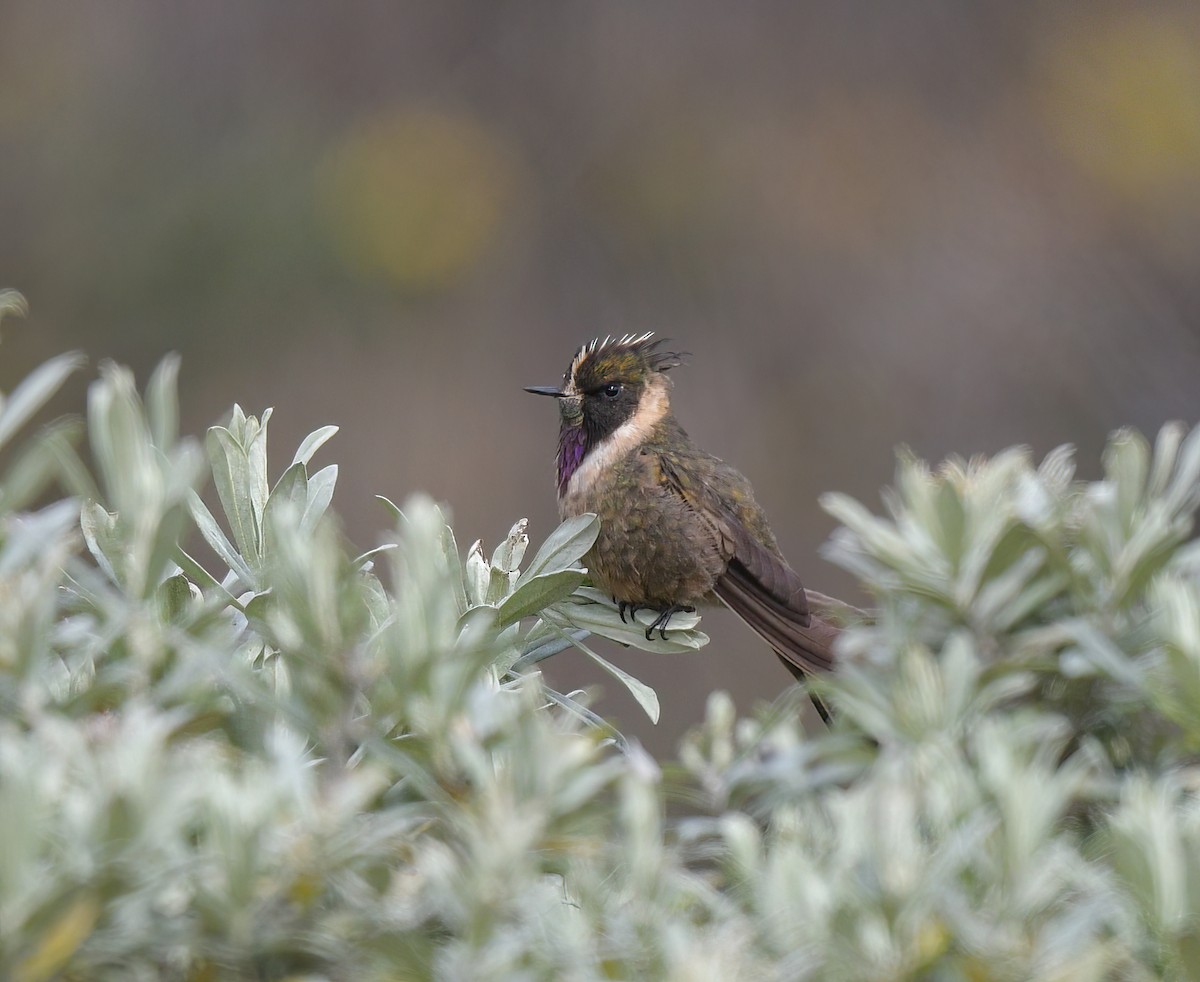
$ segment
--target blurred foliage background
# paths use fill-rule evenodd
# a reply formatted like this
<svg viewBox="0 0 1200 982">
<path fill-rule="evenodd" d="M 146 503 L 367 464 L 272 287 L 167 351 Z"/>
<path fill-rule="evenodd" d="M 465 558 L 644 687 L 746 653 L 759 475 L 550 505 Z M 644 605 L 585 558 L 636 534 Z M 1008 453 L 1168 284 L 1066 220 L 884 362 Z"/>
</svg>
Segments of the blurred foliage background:
<svg viewBox="0 0 1200 982">
<path fill-rule="evenodd" d="M 0 272 L 31 301 L 33 326 L 9 330 L 0 351 L 0 389 L 7 391 L 46 357 L 74 347 L 148 371 L 167 350 L 182 352 L 183 431 L 198 434 L 238 400 L 279 408 L 278 446 L 289 447 L 320 424 L 336 423 L 343 479 L 336 503 L 352 538 L 366 549 L 389 520 L 371 497 L 424 490 L 450 505 L 460 539 L 497 541 L 522 514 L 539 540 L 555 525 L 551 470 L 556 420 L 519 387 L 557 380 L 575 346 L 597 334 L 656 329 L 696 356 L 677 377 L 676 408 L 693 437 L 749 474 L 792 562 L 813 587 L 857 599 L 849 578 L 816 555 L 833 524 L 815 502 L 829 488 L 871 500 L 893 471 L 892 447 L 905 442 L 927 458 L 1075 441 L 1088 475 L 1108 430 L 1130 423 L 1153 433 L 1166 417 L 1195 418 L 1200 340 L 1200 11 L 1193 2 L 955 3 L 496 3 L 462 0 L 425 4 L 96 4 L 7 0 L 0 46 Z M 784 689 L 788 678 L 729 617 L 705 616 L 715 643 L 702 654 L 637 656 L 637 674 L 663 693 L 663 721 L 648 745 L 663 750 L 695 719 L 710 688 L 729 688 L 741 706 Z M 549 672 L 565 688 L 600 678 L 566 655 Z M 603 707 L 637 730 L 639 713 L 609 686 Z M 83 378 L 63 392 L 59 407 L 81 405 Z"/>
</svg>

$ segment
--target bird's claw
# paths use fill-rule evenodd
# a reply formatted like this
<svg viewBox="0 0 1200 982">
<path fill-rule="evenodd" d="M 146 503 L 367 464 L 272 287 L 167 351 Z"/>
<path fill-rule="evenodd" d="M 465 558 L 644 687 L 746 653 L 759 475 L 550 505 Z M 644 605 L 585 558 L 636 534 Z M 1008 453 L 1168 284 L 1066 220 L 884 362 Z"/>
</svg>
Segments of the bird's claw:
<svg viewBox="0 0 1200 982">
<path fill-rule="evenodd" d="M 695 613 L 695 606 L 679 604 L 673 604 L 661 610 L 656 618 L 647 628 L 645 634 L 647 641 L 652 640 L 652 634 L 654 630 L 658 629 L 662 640 L 667 640 L 666 632 L 669 621 L 673 615 L 680 612 Z"/>
<path fill-rule="evenodd" d="M 673 604 L 659 610 L 658 615 L 655 619 L 645 630 L 645 636 L 648 641 L 653 640 L 652 635 L 655 630 L 659 631 L 662 640 L 667 640 L 666 633 L 669 621 L 674 614 L 679 612 L 692 613 L 696 610 L 694 606 L 679 604 Z M 614 597 L 622 623 L 630 623 L 634 621 L 634 614 L 643 609 L 653 609 L 652 605 L 627 601 L 617 601 Z M 627 622 L 626 615 L 627 610 L 630 615 Z"/>
<path fill-rule="evenodd" d="M 644 609 L 649 605 L 627 601 L 618 601 L 618 610 L 622 623 L 629 623 L 634 620 L 634 616 L 640 609 Z M 626 610 L 629 614 L 629 621 L 626 620 Z"/>
</svg>

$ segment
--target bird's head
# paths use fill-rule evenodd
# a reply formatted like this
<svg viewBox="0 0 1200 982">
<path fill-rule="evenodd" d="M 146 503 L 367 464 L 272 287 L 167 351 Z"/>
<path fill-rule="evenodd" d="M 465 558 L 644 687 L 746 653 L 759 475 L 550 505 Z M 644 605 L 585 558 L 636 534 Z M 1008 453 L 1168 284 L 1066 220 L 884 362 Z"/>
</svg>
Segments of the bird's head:
<svg viewBox="0 0 1200 982">
<path fill-rule="evenodd" d="M 662 349 L 667 340 L 648 333 L 591 340 L 578 349 L 563 377 L 562 385 L 526 387 L 527 392 L 554 397 L 558 400 L 562 424 L 560 435 L 559 482 L 561 490 L 585 457 L 611 437 L 637 437 L 647 432 L 669 410 L 667 371 L 682 364 L 683 354 Z"/>
</svg>

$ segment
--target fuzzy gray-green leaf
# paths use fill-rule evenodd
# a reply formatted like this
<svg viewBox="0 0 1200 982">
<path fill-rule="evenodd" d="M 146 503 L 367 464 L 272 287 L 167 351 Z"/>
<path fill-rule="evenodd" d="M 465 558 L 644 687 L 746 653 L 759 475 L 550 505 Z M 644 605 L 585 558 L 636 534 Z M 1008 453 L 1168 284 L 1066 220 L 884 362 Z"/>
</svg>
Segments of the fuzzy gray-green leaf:
<svg viewBox="0 0 1200 982">
<path fill-rule="evenodd" d="M 250 483 L 251 479 L 250 466 L 245 450 L 238 442 L 231 431 L 223 427 L 211 427 L 208 432 L 206 446 L 216 488 L 238 550 L 251 568 L 257 567 L 260 559 L 260 535 L 251 498 Z"/>
<path fill-rule="evenodd" d="M 274 501 L 277 507 L 286 501 L 298 509 L 303 509 L 308 499 L 308 481 L 305 467 L 303 463 L 295 463 L 283 473 L 272 490 L 268 502 L 268 509 Z"/>
<path fill-rule="evenodd" d="M 339 427 L 334 425 L 326 425 L 308 434 L 301 443 L 294 456 L 292 463 L 307 464 L 318 449 L 339 431 Z"/>
<path fill-rule="evenodd" d="M 317 523 L 325 513 L 332 499 L 338 476 L 338 465 L 331 464 L 318 471 L 308 479 L 307 490 L 308 498 L 300 524 L 302 529 L 310 531 L 315 528 Z"/>
<path fill-rule="evenodd" d="M 197 527 L 210 546 L 246 586 L 252 584 L 256 581 L 249 567 L 229 541 L 225 534 L 199 496 L 193 492 L 188 497 L 189 508 Z"/>
<path fill-rule="evenodd" d="M 77 352 L 71 352 L 50 359 L 29 374 L 0 405 L 0 448 L 9 442 L 15 434 L 57 391 L 71 374 L 80 368 L 85 362 L 84 356 Z"/>
<path fill-rule="evenodd" d="M 494 550 L 491 560 L 491 565 L 495 568 L 507 573 L 518 570 L 529 541 L 526 531 L 528 526 L 528 519 L 521 519 L 513 525 L 508 535 Z"/>
<path fill-rule="evenodd" d="M 566 598 L 584 581 L 586 574 L 578 570 L 567 569 L 542 574 L 522 580 L 515 590 L 499 606 L 501 625 L 513 623 L 525 617 L 539 613 L 545 608 Z"/>
<path fill-rule="evenodd" d="M 269 486 L 267 472 L 267 440 L 268 424 L 274 410 L 269 407 L 264 411 L 254 434 L 245 450 L 249 472 L 247 482 L 252 511 L 256 525 L 260 531 L 260 539 L 264 512 L 269 494 Z"/>
<path fill-rule="evenodd" d="M 599 532 L 599 520 L 595 515 L 588 513 L 564 521 L 551 534 L 539 549 L 521 576 L 521 582 L 543 573 L 551 573 L 578 565 L 584 555 L 594 543 Z"/>
<path fill-rule="evenodd" d="M 81 531 L 89 551 L 98 565 L 110 578 L 114 583 L 121 583 L 113 560 L 117 558 L 117 565 L 121 565 L 120 557 L 109 556 L 114 547 L 115 516 L 108 513 L 96 501 L 87 501 L 81 506 L 80 517 Z"/>
<path fill-rule="evenodd" d="M 695 651 L 708 643 L 708 636 L 695 628 L 700 619 L 698 615 L 681 612 L 672 616 L 665 641 L 656 628 L 647 639 L 646 630 L 658 613 L 650 611 L 640 611 L 635 619 L 626 613 L 627 623 L 621 620 L 617 607 L 594 588 L 581 587 L 563 602 L 548 609 L 543 616 L 559 624 L 580 628 L 618 642 L 651 652 L 668 653 Z"/>
<path fill-rule="evenodd" d="M 603 658 L 581 641 L 573 639 L 573 644 L 606 672 L 622 683 L 653 723 L 657 723 L 660 716 L 660 705 L 656 692 L 652 688 Z"/>
<path fill-rule="evenodd" d="M 152 374 L 146 388 L 146 412 L 152 438 L 156 447 L 166 453 L 179 439 L 178 421 L 178 378 L 181 362 L 179 355 L 173 352 L 163 358 Z"/>
</svg>

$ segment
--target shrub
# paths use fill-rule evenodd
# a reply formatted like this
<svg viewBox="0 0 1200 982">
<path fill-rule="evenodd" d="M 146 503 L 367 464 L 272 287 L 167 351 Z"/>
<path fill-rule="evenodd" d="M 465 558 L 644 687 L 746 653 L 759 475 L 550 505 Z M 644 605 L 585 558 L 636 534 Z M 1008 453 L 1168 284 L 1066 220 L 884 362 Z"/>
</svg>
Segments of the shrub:
<svg viewBox="0 0 1200 982">
<path fill-rule="evenodd" d="M 524 521 L 488 556 L 477 542 L 463 556 L 440 510 L 421 496 L 391 510 L 396 530 L 384 547 L 354 556 L 329 509 L 338 469 L 310 465 L 335 428 L 314 431 L 275 481 L 266 474 L 267 409 L 258 419 L 238 409 L 201 444 L 177 434 L 174 360 L 166 360 L 139 397 L 129 371 L 105 364 L 89 390 L 86 426 L 62 420 L 24 442 L 0 471 L 0 974 L 22 982 L 56 979 L 486 978 L 1115 979 L 1187 978 L 1200 964 L 1200 822 L 1194 758 L 1200 739 L 1200 554 L 1189 538 L 1200 495 L 1200 433 L 1168 425 L 1153 447 L 1131 431 L 1112 437 L 1101 481 L 1077 483 L 1066 448 L 1036 466 L 1024 450 L 932 470 L 904 455 L 882 518 L 840 495 L 824 502 L 842 524 L 827 551 L 877 598 L 875 616 L 846 630 L 840 672 L 820 685 L 837 714 L 832 729 L 805 733 L 792 695 L 742 721 L 719 692 L 673 764 L 660 766 L 591 711 L 583 694 L 551 691 L 535 665 L 592 633 L 655 650 L 703 645 L 692 619 L 667 642 L 649 641 L 588 585 L 579 561 L 597 532 L 594 518 L 566 522 L 527 561 Z M 46 363 L 0 403 L 0 451 L 16 440 L 81 359 L 69 354 Z M 658 706 L 650 689 L 605 661 L 653 716 Z M 219 519 L 198 495 L 211 476 Z M 198 532 L 219 568 L 195 558 Z M 72 448 L 85 435 L 93 469 Z"/>
</svg>

